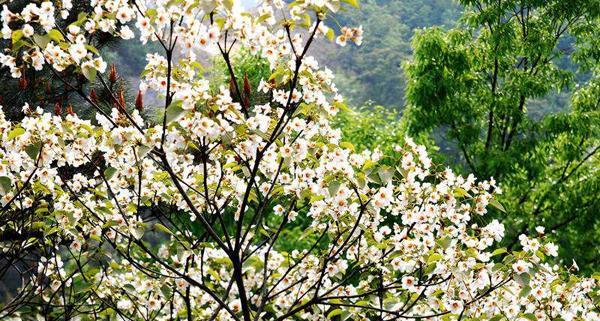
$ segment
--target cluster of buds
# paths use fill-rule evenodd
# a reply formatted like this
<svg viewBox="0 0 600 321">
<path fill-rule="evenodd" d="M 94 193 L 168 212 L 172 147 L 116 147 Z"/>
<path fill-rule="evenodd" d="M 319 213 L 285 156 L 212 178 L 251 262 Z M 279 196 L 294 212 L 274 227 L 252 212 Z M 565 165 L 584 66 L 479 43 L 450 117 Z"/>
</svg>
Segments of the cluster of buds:
<svg viewBox="0 0 600 321">
<path fill-rule="evenodd" d="M 238 88 L 236 83 L 234 79 L 230 76 L 229 83 L 229 93 L 236 93 L 239 97 L 239 102 L 245 113 L 250 109 L 251 103 L 251 94 L 252 90 L 250 82 L 247 73 L 244 73 L 243 86 L 241 92 L 238 92 Z"/>
<path fill-rule="evenodd" d="M 340 45 L 341 46 L 345 46 L 348 40 L 352 41 L 353 42 L 357 45 L 361 45 L 363 37 L 363 32 L 362 25 L 358 27 L 353 28 L 343 27 L 341 29 L 341 33 L 336 39 L 336 43 Z"/>
</svg>

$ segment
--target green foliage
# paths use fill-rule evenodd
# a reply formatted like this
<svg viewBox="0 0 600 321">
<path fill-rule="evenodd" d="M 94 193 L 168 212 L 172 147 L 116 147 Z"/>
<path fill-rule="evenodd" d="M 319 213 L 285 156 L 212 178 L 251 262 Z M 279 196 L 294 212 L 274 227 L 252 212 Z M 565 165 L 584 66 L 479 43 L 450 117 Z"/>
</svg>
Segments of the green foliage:
<svg viewBox="0 0 600 321">
<path fill-rule="evenodd" d="M 504 1 L 461 1 L 466 8 L 461 27 L 446 31 L 439 28 L 430 28 L 418 31 L 413 40 L 414 58 L 405 66 L 408 82 L 406 97 L 408 108 L 405 114 L 410 134 L 427 134 L 454 148 L 445 148 L 450 159 L 461 159 L 457 168 L 474 173 L 481 178 L 493 176 L 502 183 L 504 194 L 499 201 L 507 208 L 507 214 L 493 213 L 494 217 L 506 215 L 510 247 L 518 246 L 518 234 L 529 232 L 540 224 L 561 245 L 561 257 L 569 262 L 573 258 L 588 271 L 600 258 L 597 252 L 589 251 L 600 238 L 600 222 L 598 215 L 600 186 L 597 172 L 599 161 L 597 153 L 600 140 L 598 39 L 599 5 L 598 1 Z M 549 102 L 560 104 L 570 100 L 570 109 L 550 114 L 537 109 L 554 109 Z M 576 86 L 576 90 L 569 99 L 569 88 Z M 574 71 L 578 63 L 579 74 Z"/>
<path fill-rule="evenodd" d="M 257 105 L 269 102 L 269 97 L 257 90 L 261 80 L 267 81 L 271 73 L 269 66 L 269 62 L 258 54 L 250 52 L 248 49 L 243 48 L 231 54 L 231 66 L 237 81 L 239 90 L 244 91 L 244 78 L 247 76 L 250 85 L 251 93 L 249 98 L 251 105 Z M 222 84 L 226 86 L 230 85 L 230 75 L 227 64 L 222 59 L 216 59 L 214 62 L 215 65 L 213 77 L 215 84 Z M 234 90 L 230 89 L 232 97 L 238 101 Z M 218 88 L 213 89 L 218 91 Z"/>
<path fill-rule="evenodd" d="M 358 108 L 340 112 L 336 117 L 335 122 L 335 126 L 341 130 L 342 136 L 342 140 L 349 142 L 354 146 L 357 152 L 362 151 L 367 149 L 373 151 L 376 147 L 388 155 L 394 151 L 394 146 L 402 143 L 406 134 L 406 126 L 401 122 L 399 113 L 386 107 L 379 106 L 366 105 Z"/>
</svg>

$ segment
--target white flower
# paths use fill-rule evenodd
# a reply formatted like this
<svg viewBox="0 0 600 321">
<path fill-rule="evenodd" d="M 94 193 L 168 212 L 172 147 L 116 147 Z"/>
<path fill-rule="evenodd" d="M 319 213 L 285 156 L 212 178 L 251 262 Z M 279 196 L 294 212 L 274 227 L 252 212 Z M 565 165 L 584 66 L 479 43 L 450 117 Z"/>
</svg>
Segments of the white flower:
<svg viewBox="0 0 600 321">
<path fill-rule="evenodd" d="M 125 40 L 133 39 L 135 36 L 133 32 L 129 26 L 122 26 L 119 33 L 120 33 L 121 38 Z"/>
<path fill-rule="evenodd" d="M 512 264 L 512 267 L 515 272 L 519 274 L 528 273 L 530 268 L 532 267 L 532 264 L 523 260 L 518 260 L 518 261 Z"/>
<path fill-rule="evenodd" d="M 559 256 L 558 255 L 558 246 L 553 243 L 548 243 L 544 245 L 544 252 L 548 255 L 555 257 Z"/>
<path fill-rule="evenodd" d="M 80 63 L 83 58 L 87 55 L 87 49 L 86 49 L 84 44 L 80 43 L 74 43 L 76 44 L 72 44 L 69 48 L 68 51 L 71 57 L 76 63 Z"/>
<path fill-rule="evenodd" d="M 283 215 L 285 212 L 285 208 L 279 204 L 275 206 L 274 209 L 273 208 L 275 214 L 281 216 L 279 215 Z"/>
<path fill-rule="evenodd" d="M 454 314 L 459 314 L 462 312 L 463 308 L 463 303 L 460 301 L 456 300 L 452 300 L 448 302 L 448 311 L 449 311 Z"/>
<path fill-rule="evenodd" d="M 131 301 L 127 299 L 122 299 L 117 302 L 117 308 L 120 309 L 127 311 L 128 310 L 132 308 L 133 306 Z"/>
<path fill-rule="evenodd" d="M 26 24 L 22 27 L 23 35 L 28 38 L 34 35 L 34 31 L 33 27 L 29 24 Z"/>
<path fill-rule="evenodd" d="M 118 19 L 121 24 L 125 24 L 130 21 L 133 18 L 134 14 L 134 10 L 127 6 L 122 6 L 124 7 L 120 7 L 116 14 L 116 18 Z"/>
</svg>

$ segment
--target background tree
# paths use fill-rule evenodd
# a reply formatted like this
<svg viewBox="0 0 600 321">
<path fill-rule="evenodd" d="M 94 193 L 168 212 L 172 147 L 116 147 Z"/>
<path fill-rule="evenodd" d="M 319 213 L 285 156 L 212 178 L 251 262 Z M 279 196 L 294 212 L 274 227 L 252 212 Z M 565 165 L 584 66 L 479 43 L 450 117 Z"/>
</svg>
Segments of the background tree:
<svg viewBox="0 0 600 321">
<path fill-rule="evenodd" d="M 501 181 L 504 192 L 501 200 L 509 215 L 497 212 L 496 216 L 506 216 L 509 221 L 509 246 L 515 246 L 518 234 L 532 231 L 536 225 L 543 225 L 561 245 L 561 257 L 569 261 L 574 258 L 589 270 L 598 264 L 599 254 L 588 249 L 596 247 L 600 238 L 599 198 L 598 154 L 599 144 L 598 46 L 600 1 L 497 1 L 461 1 L 465 8 L 461 27 L 446 31 L 434 27 L 420 31 L 413 38 L 414 58 L 406 67 L 408 82 L 407 96 L 409 132 L 414 133 L 425 132 L 454 144 L 448 155 L 448 160 L 462 159 L 460 168 L 484 177 L 493 177 Z M 537 105 L 546 104 L 548 96 L 558 98 L 553 92 L 566 92 L 575 87 L 568 110 L 550 114 L 530 111 Z M 574 74 L 572 65 L 579 65 L 579 74 Z"/>
</svg>

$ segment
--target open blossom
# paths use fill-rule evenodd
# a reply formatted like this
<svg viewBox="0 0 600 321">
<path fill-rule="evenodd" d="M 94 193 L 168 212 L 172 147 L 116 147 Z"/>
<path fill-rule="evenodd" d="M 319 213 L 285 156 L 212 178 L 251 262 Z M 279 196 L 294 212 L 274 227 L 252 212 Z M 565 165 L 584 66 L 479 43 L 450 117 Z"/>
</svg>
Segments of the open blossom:
<svg viewBox="0 0 600 321">
<path fill-rule="evenodd" d="M 512 266 L 514 271 L 519 274 L 527 273 L 532 266 L 532 264 L 528 262 L 521 260 L 520 260 L 512 264 Z"/>
<path fill-rule="evenodd" d="M 346 45 L 347 41 L 351 41 L 358 45 L 362 45 L 363 31 L 362 26 L 361 26 L 357 28 L 353 28 L 343 27 L 342 26 L 341 33 L 336 39 L 336 43 L 342 46 Z"/>
<path fill-rule="evenodd" d="M 463 303 L 457 300 L 453 300 L 449 302 L 448 303 L 448 308 L 450 312 L 456 314 L 460 314 L 462 311 L 463 307 Z"/>
<path fill-rule="evenodd" d="M 72 58 L 75 62 L 80 63 L 83 58 L 87 55 L 87 50 L 84 45 L 85 44 L 79 43 L 75 43 L 69 47 L 68 51 Z"/>
</svg>

